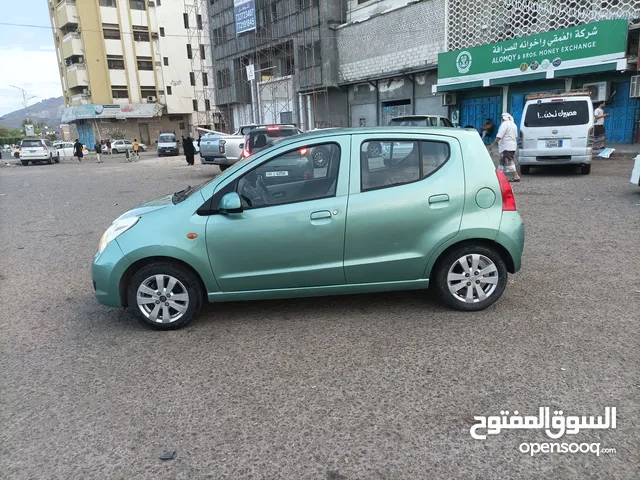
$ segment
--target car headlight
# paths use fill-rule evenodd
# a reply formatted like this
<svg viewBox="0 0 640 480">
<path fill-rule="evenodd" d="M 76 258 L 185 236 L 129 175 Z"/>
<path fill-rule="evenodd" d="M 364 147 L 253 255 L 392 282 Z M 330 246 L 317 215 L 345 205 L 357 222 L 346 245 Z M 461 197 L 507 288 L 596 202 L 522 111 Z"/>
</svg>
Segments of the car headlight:
<svg viewBox="0 0 640 480">
<path fill-rule="evenodd" d="M 100 241 L 98 251 L 99 254 L 102 253 L 109 243 L 115 239 L 120 235 L 135 225 L 139 221 L 140 217 L 138 216 L 134 216 L 132 217 L 127 217 L 120 219 L 116 219 L 111 225 L 104 233 Z"/>
</svg>

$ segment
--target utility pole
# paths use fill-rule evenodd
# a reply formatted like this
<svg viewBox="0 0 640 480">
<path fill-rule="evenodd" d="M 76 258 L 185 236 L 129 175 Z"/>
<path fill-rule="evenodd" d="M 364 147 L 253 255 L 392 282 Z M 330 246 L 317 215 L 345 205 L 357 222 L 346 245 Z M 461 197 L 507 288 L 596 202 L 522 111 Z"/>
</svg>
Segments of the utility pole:
<svg viewBox="0 0 640 480">
<path fill-rule="evenodd" d="M 22 93 L 23 99 L 22 103 L 25 110 L 26 109 L 28 104 L 28 101 L 34 98 L 36 98 L 36 96 L 32 96 L 28 98 L 27 97 L 27 91 L 23 88 L 11 85 L 9 85 L 10 87 L 15 88 L 21 91 Z M 29 117 L 27 112 L 27 121 L 29 124 L 30 120 Z"/>
</svg>

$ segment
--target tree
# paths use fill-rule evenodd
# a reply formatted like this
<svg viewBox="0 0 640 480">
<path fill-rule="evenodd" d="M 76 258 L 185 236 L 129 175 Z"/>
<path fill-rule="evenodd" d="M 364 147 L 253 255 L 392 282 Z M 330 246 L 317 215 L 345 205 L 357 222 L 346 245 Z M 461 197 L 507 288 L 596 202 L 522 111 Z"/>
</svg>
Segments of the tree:
<svg viewBox="0 0 640 480">
<path fill-rule="evenodd" d="M 58 135 L 54 133 L 50 133 L 46 135 L 46 138 L 52 141 L 54 141 L 58 140 Z"/>
</svg>

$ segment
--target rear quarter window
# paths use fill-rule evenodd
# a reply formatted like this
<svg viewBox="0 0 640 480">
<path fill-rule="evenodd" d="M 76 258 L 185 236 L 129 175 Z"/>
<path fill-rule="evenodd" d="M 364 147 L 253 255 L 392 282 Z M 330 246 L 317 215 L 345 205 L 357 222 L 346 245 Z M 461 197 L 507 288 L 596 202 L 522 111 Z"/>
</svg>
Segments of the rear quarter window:
<svg viewBox="0 0 640 480">
<path fill-rule="evenodd" d="M 562 102 L 532 103 L 527 106 L 524 122 L 524 127 L 542 127 L 565 126 L 576 126 L 589 124 L 591 120 L 589 112 L 589 103 L 586 101 L 566 101 Z"/>
</svg>

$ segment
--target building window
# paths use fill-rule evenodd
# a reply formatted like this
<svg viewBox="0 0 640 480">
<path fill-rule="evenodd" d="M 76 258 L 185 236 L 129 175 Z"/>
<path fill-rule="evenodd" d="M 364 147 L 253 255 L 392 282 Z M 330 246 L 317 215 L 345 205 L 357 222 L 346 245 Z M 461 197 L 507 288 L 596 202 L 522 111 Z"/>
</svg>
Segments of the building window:
<svg viewBox="0 0 640 480">
<path fill-rule="evenodd" d="M 187 44 L 186 47 L 187 51 L 187 55 L 188 59 L 192 59 L 193 57 L 191 44 Z"/>
<path fill-rule="evenodd" d="M 203 72 L 202 74 L 202 78 L 203 86 L 208 86 L 208 77 L 207 73 Z"/>
<path fill-rule="evenodd" d="M 205 50 L 205 45 L 201 44 L 200 43 L 199 49 L 200 47 L 200 56 L 202 60 L 206 59 Z"/>
<path fill-rule="evenodd" d="M 189 20 L 188 13 L 184 13 L 183 16 L 184 28 L 188 29 L 189 27 Z"/>
<path fill-rule="evenodd" d="M 166 91 L 167 95 L 172 95 L 172 87 L 170 86 L 166 86 Z"/>
<path fill-rule="evenodd" d="M 206 111 L 210 111 L 211 110 L 210 101 L 211 100 L 207 99 L 205 101 L 205 109 Z"/>
<path fill-rule="evenodd" d="M 137 64 L 138 70 L 145 70 L 149 71 L 154 69 L 153 64 L 152 58 L 150 57 L 137 57 Z"/>
<path fill-rule="evenodd" d="M 100 0 L 98 4 L 102 7 L 116 7 L 116 0 Z"/>
<path fill-rule="evenodd" d="M 198 111 L 198 102 L 195 98 L 194 100 L 192 100 L 193 105 L 193 109 L 194 111 Z"/>
<path fill-rule="evenodd" d="M 277 5 L 275 2 L 270 5 L 270 9 L 271 21 L 273 22 L 277 21 Z"/>
<path fill-rule="evenodd" d="M 200 14 L 197 14 L 196 17 L 197 28 L 200 30 L 204 29 L 203 28 L 202 17 Z"/>
<path fill-rule="evenodd" d="M 159 27 L 160 36 L 163 37 L 165 36 L 165 31 L 164 27 Z"/>
<path fill-rule="evenodd" d="M 113 70 L 125 70 L 125 67 L 124 60 L 123 56 L 113 55 L 108 55 L 107 57 L 107 61 L 108 69 Z"/>
<path fill-rule="evenodd" d="M 298 8 L 300 10 L 302 10 L 308 8 L 312 6 L 315 6 L 316 2 L 315 0 L 297 0 Z"/>
<path fill-rule="evenodd" d="M 146 10 L 146 1 L 144 0 L 129 0 L 130 9 L 133 10 Z"/>
<path fill-rule="evenodd" d="M 169 66 L 169 58 L 167 57 L 163 57 L 163 60 L 164 66 Z"/>
<path fill-rule="evenodd" d="M 293 112 L 288 111 L 290 112 L 281 112 L 280 115 L 280 123 L 285 124 L 292 124 L 293 122 Z"/>
<path fill-rule="evenodd" d="M 222 26 L 221 27 L 214 29 L 213 33 L 214 41 L 217 45 L 225 41 L 225 28 L 226 27 Z"/>
<path fill-rule="evenodd" d="M 149 32 L 147 27 L 141 26 L 133 26 L 133 35 L 134 41 L 145 42 L 150 42 Z"/>
<path fill-rule="evenodd" d="M 161 6 L 161 0 L 156 0 L 156 6 Z"/>
<path fill-rule="evenodd" d="M 140 87 L 141 91 L 141 97 L 150 101 L 150 97 L 156 98 L 157 96 L 157 92 L 155 87 L 153 86 L 142 86 Z"/>
<path fill-rule="evenodd" d="M 190 72 L 190 84 L 193 86 L 197 85 L 196 84 L 195 74 L 194 72 Z"/>
<path fill-rule="evenodd" d="M 109 39 L 120 40 L 121 38 L 119 27 L 117 24 L 102 24 L 103 30 L 103 35 L 104 39 Z"/>
<path fill-rule="evenodd" d="M 112 97 L 115 99 L 124 99 L 129 98 L 127 86 L 112 86 Z"/>
<path fill-rule="evenodd" d="M 217 85 L 220 87 L 227 87 L 231 85 L 230 72 L 230 71 L 227 67 L 226 69 L 220 70 L 217 71 Z"/>
<path fill-rule="evenodd" d="M 184 130 L 185 128 L 185 124 L 184 122 L 180 122 L 179 124 L 179 128 L 180 130 Z"/>
</svg>

